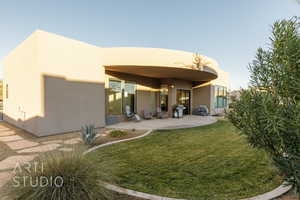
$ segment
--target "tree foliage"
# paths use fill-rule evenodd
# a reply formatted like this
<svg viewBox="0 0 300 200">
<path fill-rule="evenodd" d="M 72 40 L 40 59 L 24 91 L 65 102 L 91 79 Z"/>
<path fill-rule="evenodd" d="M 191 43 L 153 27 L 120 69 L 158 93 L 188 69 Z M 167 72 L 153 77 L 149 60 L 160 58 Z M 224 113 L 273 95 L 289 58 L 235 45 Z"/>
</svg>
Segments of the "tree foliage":
<svg viewBox="0 0 300 200">
<path fill-rule="evenodd" d="M 295 185 L 298 192 L 300 191 L 300 36 L 299 32 L 300 22 L 299 18 L 295 17 L 288 20 L 284 20 L 275 22 L 272 27 L 272 36 L 269 38 L 270 42 L 267 49 L 258 48 L 255 60 L 249 65 L 250 75 L 250 86 L 248 90 L 242 90 L 240 99 L 234 102 L 231 109 L 228 114 L 228 118 L 242 133 L 246 135 L 250 144 L 255 147 L 263 149 L 268 152 L 275 164 L 282 173 L 288 182 Z"/>
</svg>

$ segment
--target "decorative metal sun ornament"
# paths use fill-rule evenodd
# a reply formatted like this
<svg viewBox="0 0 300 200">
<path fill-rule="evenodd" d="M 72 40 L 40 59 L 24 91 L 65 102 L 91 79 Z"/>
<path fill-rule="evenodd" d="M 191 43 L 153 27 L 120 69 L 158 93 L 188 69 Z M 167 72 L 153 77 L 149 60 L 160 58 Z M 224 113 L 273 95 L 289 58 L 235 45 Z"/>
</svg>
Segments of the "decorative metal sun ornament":
<svg viewBox="0 0 300 200">
<path fill-rule="evenodd" d="M 200 70 L 201 71 L 203 70 L 202 59 L 200 55 L 201 54 L 195 53 L 193 55 L 193 68 L 196 69 Z"/>
</svg>

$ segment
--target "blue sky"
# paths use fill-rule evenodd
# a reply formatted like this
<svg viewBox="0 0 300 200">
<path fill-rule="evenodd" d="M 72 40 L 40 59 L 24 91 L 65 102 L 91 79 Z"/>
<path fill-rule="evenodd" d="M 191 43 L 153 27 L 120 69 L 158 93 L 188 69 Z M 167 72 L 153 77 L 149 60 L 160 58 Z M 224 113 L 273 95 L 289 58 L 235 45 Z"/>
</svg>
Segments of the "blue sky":
<svg viewBox="0 0 300 200">
<path fill-rule="evenodd" d="M 230 73 L 231 89 L 247 86 L 249 74 L 247 67 L 254 57 L 257 48 L 266 46 L 273 22 L 278 19 L 289 18 L 296 15 L 300 16 L 300 4 L 295 0 L 180 0 L 121 0 L 117 1 L 99 0 L 78 1 L 70 0 L 23 0 L 1 0 L 0 5 L 0 61 L 5 56 L 34 31 L 38 29 L 56 33 L 102 47 L 123 46 L 133 46 L 167 48 L 197 52 L 216 59 L 222 69 Z M 0 78 L 3 78 L 2 67 L 0 63 Z"/>
</svg>

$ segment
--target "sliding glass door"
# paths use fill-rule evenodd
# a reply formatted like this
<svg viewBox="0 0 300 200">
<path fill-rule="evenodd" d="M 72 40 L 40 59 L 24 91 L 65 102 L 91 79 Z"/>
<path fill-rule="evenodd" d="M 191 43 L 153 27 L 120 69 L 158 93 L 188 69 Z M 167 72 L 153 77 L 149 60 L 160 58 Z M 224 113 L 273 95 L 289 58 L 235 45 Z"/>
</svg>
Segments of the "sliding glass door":
<svg viewBox="0 0 300 200">
<path fill-rule="evenodd" d="M 111 115 L 121 115 L 125 113 L 125 109 L 127 105 L 130 107 L 131 112 L 134 112 L 135 110 L 136 87 L 136 84 L 132 82 L 128 82 L 119 80 L 109 80 L 109 86 L 107 94 L 108 106 L 108 114 Z"/>
<path fill-rule="evenodd" d="M 136 88 L 136 84 L 134 83 L 128 82 L 124 82 L 123 96 L 122 107 L 123 113 L 125 113 L 126 106 L 129 106 L 131 112 L 134 112 L 135 108 L 135 104 Z"/>
<path fill-rule="evenodd" d="M 177 90 L 177 104 L 179 105 L 183 105 L 186 109 L 184 110 L 184 114 L 190 114 L 190 98 L 191 94 L 190 90 L 178 89 Z"/>
<path fill-rule="evenodd" d="M 107 92 L 108 98 L 108 113 L 111 115 L 121 115 L 122 113 L 122 96 L 121 81 L 114 80 L 110 80 L 109 83 L 108 94 Z"/>
</svg>

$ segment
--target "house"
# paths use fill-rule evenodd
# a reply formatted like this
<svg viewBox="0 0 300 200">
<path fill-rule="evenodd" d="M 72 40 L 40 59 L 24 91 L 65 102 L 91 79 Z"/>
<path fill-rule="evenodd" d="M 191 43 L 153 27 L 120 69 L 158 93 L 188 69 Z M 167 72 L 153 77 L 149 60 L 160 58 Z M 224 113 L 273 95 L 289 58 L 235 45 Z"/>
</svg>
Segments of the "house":
<svg viewBox="0 0 300 200">
<path fill-rule="evenodd" d="M 167 113 L 171 117 L 172 115 L 172 107 L 178 103 L 186 107 L 184 114 L 191 114 L 192 110 L 200 105 L 206 105 L 211 113 L 221 112 L 227 105 L 228 74 L 219 68 L 216 61 L 206 56 L 183 51 L 154 48 L 138 48 L 132 47 L 110 48 L 102 48 L 54 34 L 43 31 L 37 30 L 23 42 L 4 59 L 4 111 L 4 120 L 38 136 L 42 136 L 78 130 L 84 125 L 93 124 L 97 127 L 103 127 L 107 124 L 115 123 L 122 120 L 126 105 L 133 112 L 141 114 L 145 111 L 154 113 L 160 111 Z"/>
</svg>

